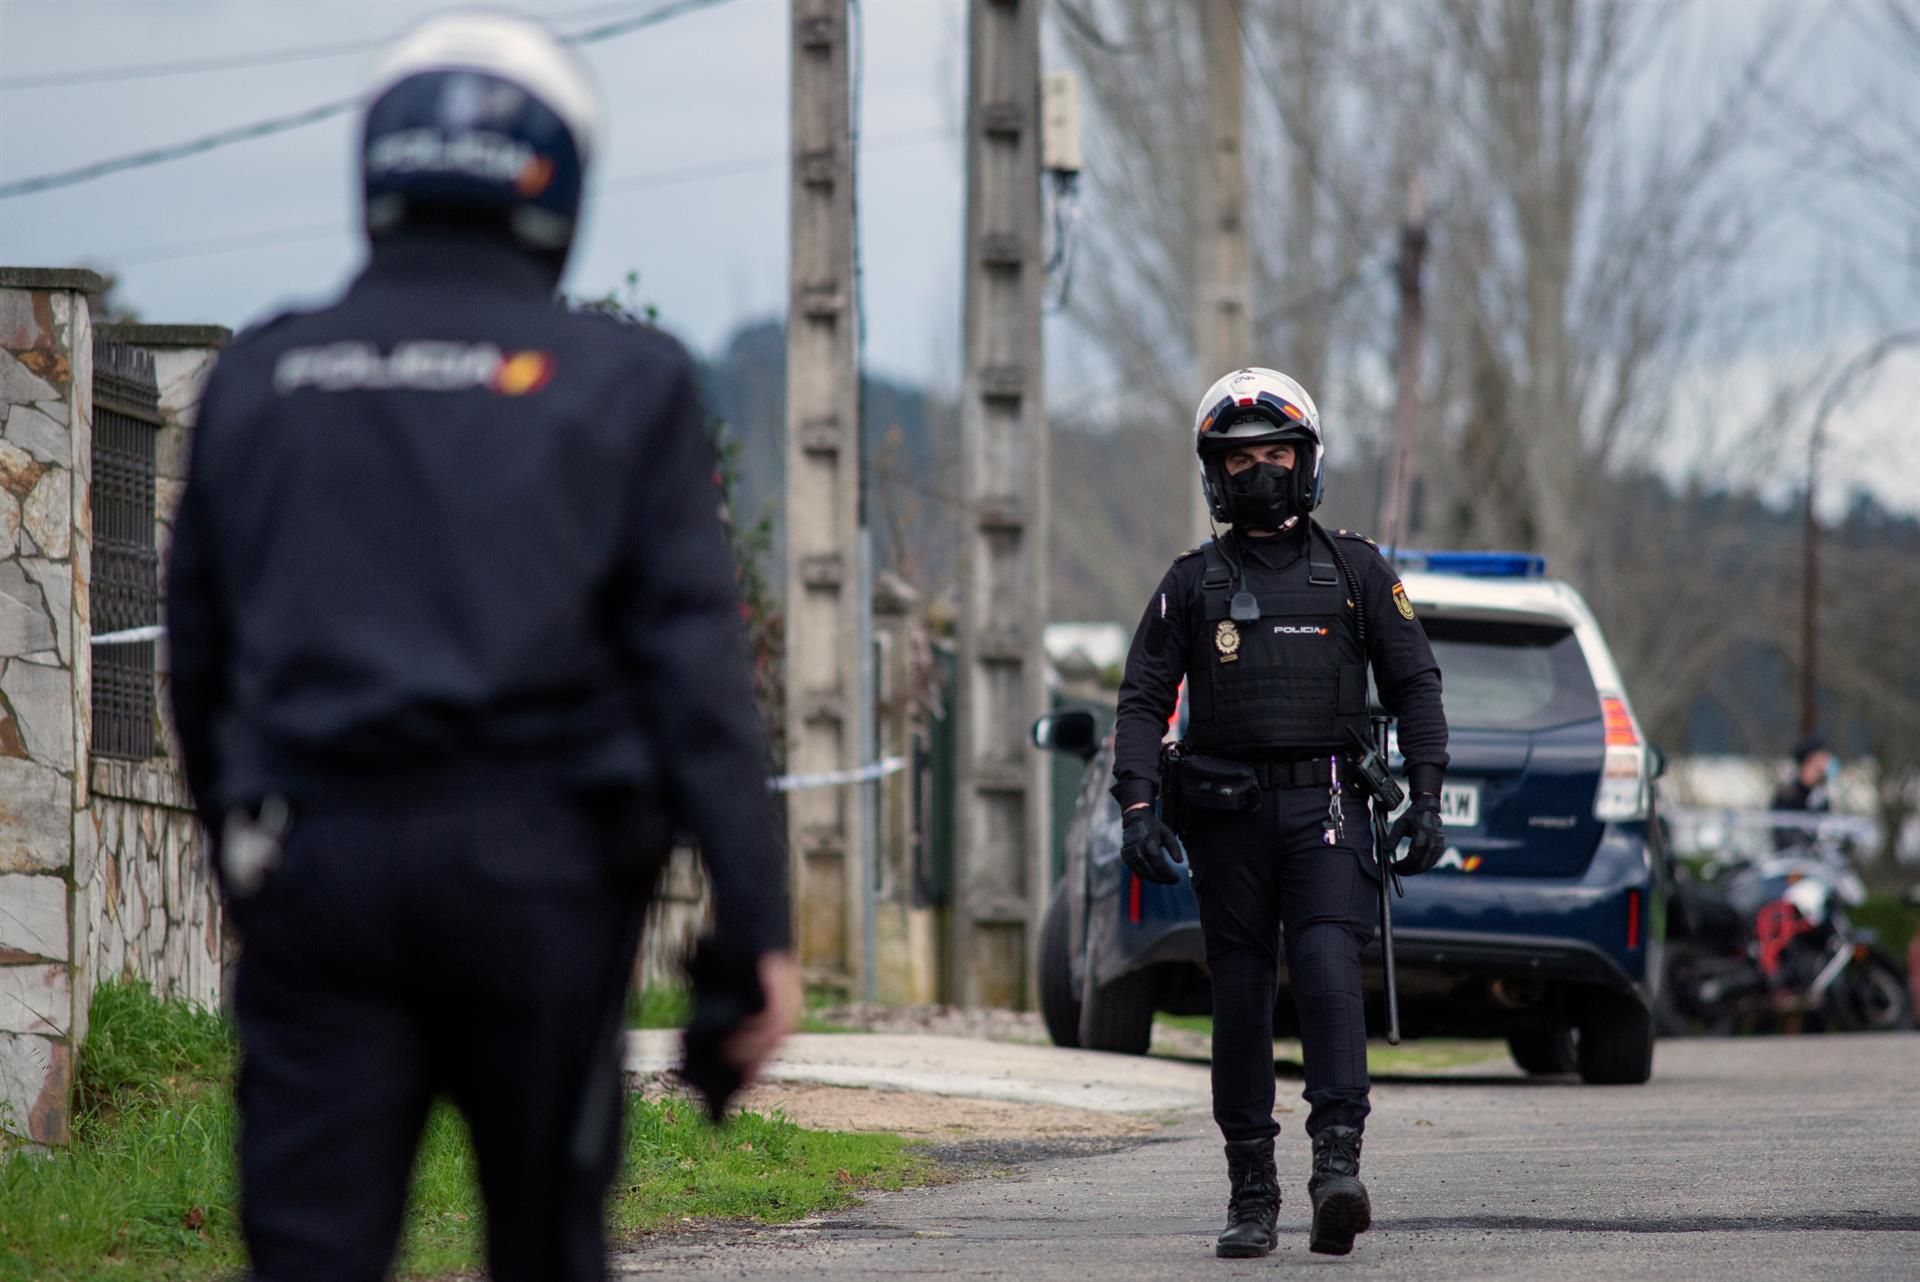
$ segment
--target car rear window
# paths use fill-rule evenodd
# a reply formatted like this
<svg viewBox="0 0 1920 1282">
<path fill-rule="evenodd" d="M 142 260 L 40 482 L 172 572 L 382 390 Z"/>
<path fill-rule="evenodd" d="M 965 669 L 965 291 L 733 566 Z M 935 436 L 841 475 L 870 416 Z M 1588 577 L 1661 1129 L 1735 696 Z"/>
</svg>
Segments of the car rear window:
<svg viewBox="0 0 1920 1282">
<path fill-rule="evenodd" d="M 1428 617 L 1422 620 L 1442 674 L 1445 710 L 1450 725 L 1473 728 L 1536 730 L 1600 716 L 1598 694 L 1572 628 L 1553 625 Z"/>
</svg>

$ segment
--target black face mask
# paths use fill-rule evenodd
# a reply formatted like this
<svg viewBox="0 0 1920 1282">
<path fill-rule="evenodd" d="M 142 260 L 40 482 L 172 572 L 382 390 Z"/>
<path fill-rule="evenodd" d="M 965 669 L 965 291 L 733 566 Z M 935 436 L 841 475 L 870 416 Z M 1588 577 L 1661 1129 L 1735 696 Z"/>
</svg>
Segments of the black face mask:
<svg viewBox="0 0 1920 1282">
<path fill-rule="evenodd" d="M 1236 529 L 1278 531 L 1294 514 L 1294 469 L 1267 463 L 1260 463 L 1226 479 L 1225 490 L 1228 519 Z"/>
</svg>

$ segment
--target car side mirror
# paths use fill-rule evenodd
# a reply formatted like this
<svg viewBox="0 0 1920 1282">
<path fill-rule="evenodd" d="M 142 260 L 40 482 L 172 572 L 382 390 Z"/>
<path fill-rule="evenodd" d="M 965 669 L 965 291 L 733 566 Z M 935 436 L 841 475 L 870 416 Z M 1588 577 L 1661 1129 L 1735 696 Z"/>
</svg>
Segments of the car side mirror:
<svg viewBox="0 0 1920 1282">
<path fill-rule="evenodd" d="M 1037 747 L 1057 752 L 1065 752 L 1089 760 L 1096 754 L 1099 741 L 1099 728 L 1094 712 L 1085 708 L 1063 708 L 1041 716 L 1032 724 L 1032 740 Z"/>
<path fill-rule="evenodd" d="M 1668 768 L 1669 760 L 1667 755 L 1663 749 L 1655 745 L 1649 745 L 1647 750 L 1648 754 L 1649 779 L 1658 779 L 1664 776 Z"/>
</svg>

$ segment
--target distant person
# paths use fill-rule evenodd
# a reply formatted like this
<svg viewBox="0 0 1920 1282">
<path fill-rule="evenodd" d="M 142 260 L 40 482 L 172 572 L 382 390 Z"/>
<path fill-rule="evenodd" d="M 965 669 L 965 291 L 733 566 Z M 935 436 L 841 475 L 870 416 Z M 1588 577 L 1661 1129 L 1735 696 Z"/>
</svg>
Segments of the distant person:
<svg viewBox="0 0 1920 1282">
<path fill-rule="evenodd" d="M 1163 735 L 1185 679 L 1189 711 L 1181 765 L 1174 774 L 1212 989 L 1214 1117 L 1223 1134 L 1230 1184 L 1229 1222 L 1215 1244 L 1220 1257 L 1262 1257 L 1274 1249 L 1280 1193 L 1276 1168 L 1272 1018 L 1282 943 L 1301 1030 L 1312 1153 L 1310 1249 L 1344 1255 L 1372 1222 L 1369 1195 L 1359 1176 L 1362 1134 L 1370 1106 L 1360 953 L 1372 936 L 1378 881 L 1367 801 L 1354 787 L 1353 757 L 1369 748 L 1368 667 L 1386 708 L 1397 715 L 1412 803 L 1392 826 L 1382 860 L 1409 839 L 1395 870 L 1408 875 L 1429 871 L 1446 850 L 1440 804 L 1448 741 L 1438 664 L 1395 571 L 1369 540 L 1343 531 L 1329 535 L 1310 515 L 1321 499 L 1324 446 L 1317 407 L 1299 383 L 1271 369 L 1245 368 L 1223 376 L 1202 398 L 1192 426 L 1203 491 L 1213 517 L 1231 529 L 1177 559 L 1153 594 L 1134 637 L 1119 695 L 1113 794 L 1123 810 L 1123 858 L 1132 875 L 1167 885 L 1180 881 L 1181 847 L 1156 808 Z"/>
<path fill-rule="evenodd" d="M 1792 748 L 1793 771 L 1776 789 L 1769 809 L 1774 812 L 1796 812 L 1810 814 L 1828 814 L 1831 809 L 1831 789 L 1838 772 L 1838 761 L 1823 735 L 1815 733 L 1801 737 Z M 1780 822 L 1772 827 L 1772 839 L 1776 848 L 1804 846 L 1812 840 L 1812 829 L 1807 826 Z"/>
<path fill-rule="evenodd" d="M 751 1078 L 791 1025 L 799 1002 L 783 870 L 708 435 L 689 354 L 661 332 L 567 309 L 554 298 L 578 216 L 598 111 L 584 68 L 539 24 L 500 15 L 436 17 L 396 44 L 367 102 L 360 155 L 371 263 L 336 304 L 270 321 L 235 340 L 208 380 L 172 546 L 168 598 L 173 710 L 194 799 L 215 838 L 216 866 L 243 943 L 237 976 L 240 1218 L 255 1279 L 373 1282 L 386 1276 L 401 1232 L 415 1150 L 433 1097 L 447 1096 L 468 1121 L 485 1201 L 489 1274 L 499 1282 L 595 1282 L 605 1276 L 604 1199 L 620 1158 L 622 1014 L 640 923 L 675 826 L 697 835 L 712 879 L 716 919 L 703 1009 L 708 1078 Z"/>
<path fill-rule="evenodd" d="M 1828 813 L 1831 808 L 1830 790 L 1838 774 L 1838 762 L 1826 739 L 1818 734 L 1810 734 L 1797 741 L 1792 750 L 1793 772 L 1776 790 L 1770 808 L 1776 811 Z"/>
</svg>

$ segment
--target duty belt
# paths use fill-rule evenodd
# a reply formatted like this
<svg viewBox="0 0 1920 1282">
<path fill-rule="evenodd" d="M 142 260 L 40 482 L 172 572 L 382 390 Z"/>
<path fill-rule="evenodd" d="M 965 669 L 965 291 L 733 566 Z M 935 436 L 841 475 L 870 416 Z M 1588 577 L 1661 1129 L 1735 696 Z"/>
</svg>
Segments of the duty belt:
<svg viewBox="0 0 1920 1282">
<path fill-rule="evenodd" d="M 1335 777 L 1330 756 L 1325 755 L 1289 762 L 1275 762 L 1269 761 L 1248 763 L 1254 770 L 1262 789 L 1267 790 L 1331 785 Z"/>
</svg>

